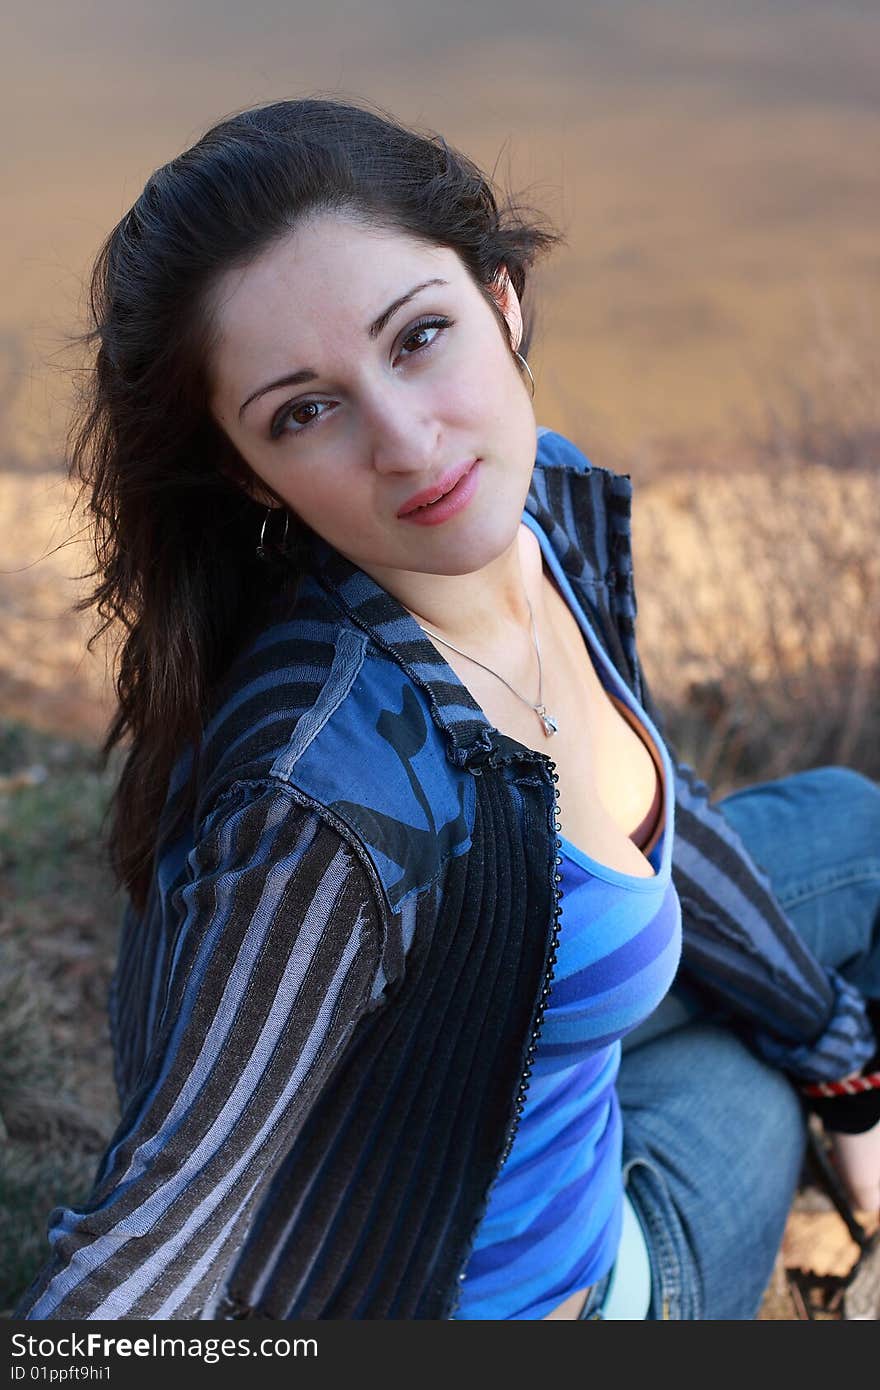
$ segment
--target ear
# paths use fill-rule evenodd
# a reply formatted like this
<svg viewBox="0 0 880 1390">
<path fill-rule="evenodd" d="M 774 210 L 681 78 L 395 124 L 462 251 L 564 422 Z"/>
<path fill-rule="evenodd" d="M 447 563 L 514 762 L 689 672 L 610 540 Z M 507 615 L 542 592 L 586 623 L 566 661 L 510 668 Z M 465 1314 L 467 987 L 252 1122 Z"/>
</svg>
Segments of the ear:
<svg viewBox="0 0 880 1390">
<path fill-rule="evenodd" d="M 523 322 L 520 301 L 512 285 L 506 267 L 502 264 L 490 289 L 492 296 L 507 324 L 510 339 L 514 352 L 518 349 L 523 333 Z"/>
<path fill-rule="evenodd" d="M 248 466 L 243 468 L 237 467 L 231 471 L 227 471 L 226 476 L 238 487 L 255 503 L 260 507 L 278 509 L 285 505 L 283 501 L 272 493 L 262 481 Z"/>
<path fill-rule="evenodd" d="M 266 490 L 264 486 L 256 479 L 248 479 L 240 484 L 254 502 L 264 508 L 279 509 L 286 505 L 273 494 Z"/>
<path fill-rule="evenodd" d="M 284 505 L 283 501 L 272 493 L 248 464 L 244 460 L 223 431 L 218 429 L 217 467 L 219 472 L 234 486 L 246 494 L 253 502 L 262 507 L 279 507 Z"/>
</svg>

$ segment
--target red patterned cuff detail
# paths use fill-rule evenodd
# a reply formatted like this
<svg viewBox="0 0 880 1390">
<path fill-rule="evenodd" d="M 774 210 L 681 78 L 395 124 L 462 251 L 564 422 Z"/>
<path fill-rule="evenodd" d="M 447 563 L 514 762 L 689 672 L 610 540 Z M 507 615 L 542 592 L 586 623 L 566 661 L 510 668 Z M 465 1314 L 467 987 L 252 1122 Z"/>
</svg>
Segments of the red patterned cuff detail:
<svg viewBox="0 0 880 1390">
<path fill-rule="evenodd" d="M 818 1098 L 830 1098 L 855 1095 L 880 1088 L 880 1071 L 874 1071 L 865 1075 L 857 1075 L 840 1081 L 803 1084 L 800 1089 L 806 1096 Z"/>
</svg>

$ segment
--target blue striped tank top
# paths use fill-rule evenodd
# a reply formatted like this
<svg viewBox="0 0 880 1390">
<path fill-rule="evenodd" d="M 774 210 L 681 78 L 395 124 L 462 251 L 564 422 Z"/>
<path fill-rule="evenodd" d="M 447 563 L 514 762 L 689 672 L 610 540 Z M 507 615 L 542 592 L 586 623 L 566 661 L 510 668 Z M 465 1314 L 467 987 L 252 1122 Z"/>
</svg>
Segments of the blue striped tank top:
<svg viewBox="0 0 880 1390">
<path fill-rule="evenodd" d="M 563 837 L 561 848 L 561 926 L 556 965 L 523 1110 L 511 1150 L 493 1185 L 466 1269 L 457 1319 L 540 1319 L 575 1291 L 598 1281 L 614 1264 L 621 1233 L 623 1210 L 621 1117 L 615 1087 L 620 1058 L 620 1039 L 655 1009 L 672 982 L 681 952 L 681 907 L 670 875 L 674 820 L 673 776 L 669 755 L 658 732 L 604 652 L 539 526 L 525 512 L 523 518 L 540 539 L 546 560 L 583 631 L 598 674 L 606 691 L 630 712 L 640 733 L 654 741 L 653 755 L 662 775 L 661 834 L 646 857 L 655 873 L 646 877 L 624 873 L 599 863 Z"/>
</svg>

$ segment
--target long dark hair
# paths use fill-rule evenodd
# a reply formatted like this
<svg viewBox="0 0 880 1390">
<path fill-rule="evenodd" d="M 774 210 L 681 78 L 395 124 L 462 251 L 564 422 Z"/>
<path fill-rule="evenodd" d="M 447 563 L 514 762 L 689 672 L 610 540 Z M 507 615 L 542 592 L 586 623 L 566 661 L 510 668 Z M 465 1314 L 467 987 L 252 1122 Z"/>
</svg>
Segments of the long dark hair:
<svg viewBox="0 0 880 1390">
<path fill-rule="evenodd" d="M 387 113 L 334 99 L 309 98 L 271 103 L 222 120 L 189 149 L 153 173 L 133 206 L 106 238 L 91 274 L 89 328 L 80 340 L 97 349 L 69 433 L 70 476 L 80 481 L 92 525 L 98 583 L 78 607 L 95 606 L 101 620 L 89 647 L 116 621 L 122 625 L 115 684 L 119 704 L 102 748 L 104 759 L 125 739 L 130 746 L 108 813 L 109 858 L 118 882 L 142 909 L 150 881 L 158 822 L 175 759 L 188 743 L 197 751 L 209 693 L 249 628 L 285 586 L 294 600 L 299 580 L 297 541 L 306 540 L 304 522 L 278 566 L 264 566 L 254 555 L 264 511 L 241 485 L 254 475 L 209 413 L 207 365 L 212 345 L 211 289 L 229 268 L 246 265 L 311 212 L 347 212 L 455 250 L 507 330 L 489 289 L 503 264 L 521 301 L 534 258 L 564 237 L 508 198 L 500 208 L 488 176 L 438 135 L 406 128 Z M 526 305 L 521 353 L 527 355 L 534 319 Z"/>
</svg>

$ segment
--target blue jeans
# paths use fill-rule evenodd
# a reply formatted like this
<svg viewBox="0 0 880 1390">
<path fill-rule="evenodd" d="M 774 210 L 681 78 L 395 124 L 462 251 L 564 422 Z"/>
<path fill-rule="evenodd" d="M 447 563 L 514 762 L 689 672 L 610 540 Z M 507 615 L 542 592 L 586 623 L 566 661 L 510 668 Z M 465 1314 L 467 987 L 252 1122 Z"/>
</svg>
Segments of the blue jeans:
<svg viewBox="0 0 880 1390">
<path fill-rule="evenodd" d="M 652 1267 L 651 1318 L 714 1320 L 755 1319 L 771 1274 L 802 1167 L 806 1136 L 805 1113 L 795 1088 L 783 1074 L 762 1061 L 683 987 L 677 985 L 655 1012 L 624 1041 L 618 1087 L 624 1125 L 624 1181 L 646 1236 Z M 880 996 L 880 786 L 849 768 L 828 766 L 742 789 L 717 803 L 772 882 L 778 900 L 819 959 L 838 970 L 870 996 Z"/>
</svg>

